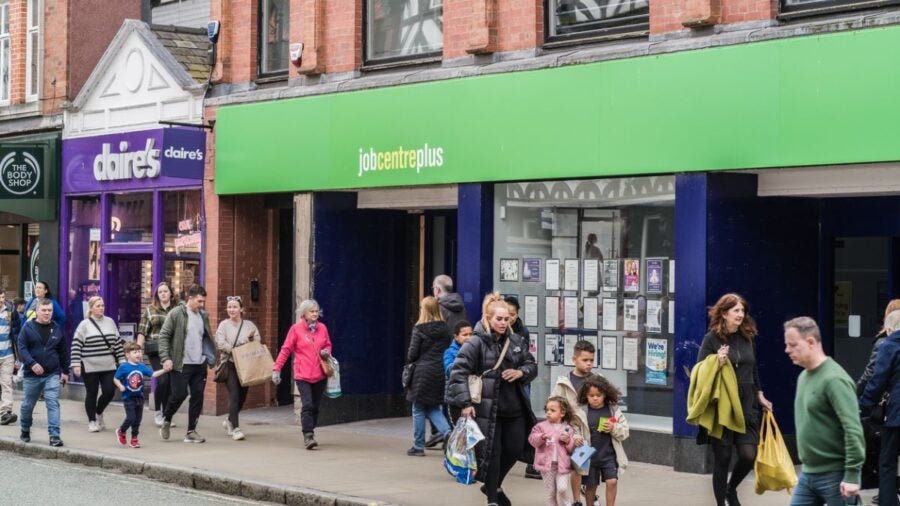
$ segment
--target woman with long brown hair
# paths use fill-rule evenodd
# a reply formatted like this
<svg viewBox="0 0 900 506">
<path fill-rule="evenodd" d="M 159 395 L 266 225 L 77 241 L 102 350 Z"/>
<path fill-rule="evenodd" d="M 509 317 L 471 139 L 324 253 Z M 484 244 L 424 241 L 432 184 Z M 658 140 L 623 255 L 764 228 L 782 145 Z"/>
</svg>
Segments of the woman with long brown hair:
<svg viewBox="0 0 900 506">
<path fill-rule="evenodd" d="M 175 306 L 172 290 L 166 282 L 161 282 L 154 289 L 151 304 L 143 311 L 137 332 L 137 344 L 142 346 L 152 369 L 157 371 L 163 367 L 159 354 L 159 334 L 167 315 Z M 154 393 L 155 414 L 154 419 L 157 426 L 163 426 L 163 410 L 167 404 L 171 392 L 170 379 L 171 374 L 165 373 L 157 378 Z"/>
<path fill-rule="evenodd" d="M 771 411 L 773 405 L 763 394 L 759 378 L 758 365 L 754 340 L 757 334 L 756 324 L 750 315 L 747 302 L 738 294 L 730 293 L 722 296 L 708 311 L 709 326 L 698 353 L 698 362 L 713 354 L 717 355 L 720 368 L 728 360 L 735 369 L 738 386 L 738 392 L 746 426 L 743 434 L 725 428 L 720 440 L 701 432 L 700 441 L 712 443 L 714 451 L 713 489 L 717 506 L 739 506 L 736 489 L 754 466 L 759 436 L 759 406 Z M 729 479 L 728 475 L 732 454 L 737 449 L 737 461 Z"/>
<path fill-rule="evenodd" d="M 450 431 L 449 424 L 441 408 L 443 402 L 445 383 L 442 359 L 443 353 L 449 346 L 452 339 L 452 333 L 442 318 L 438 302 L 435 297 L 427 296 L 420 303 L 419 318 L 412 330 L 411 340 L 407 355 L 407 364 L 415 364 L 406 397 L 412 404 L 412 411 L 414 434 L 413 446 L 406 453 L 410 456 L 424 456 L 425 440 L 425 419 L 429 419 L 439 434 L 446 438 Z"/>
</svg>

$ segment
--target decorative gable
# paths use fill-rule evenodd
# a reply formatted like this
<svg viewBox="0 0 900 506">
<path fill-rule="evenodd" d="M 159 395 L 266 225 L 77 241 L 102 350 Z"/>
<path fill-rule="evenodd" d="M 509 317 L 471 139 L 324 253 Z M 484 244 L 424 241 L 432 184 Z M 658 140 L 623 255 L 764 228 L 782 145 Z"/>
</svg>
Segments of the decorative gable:
<svg viewBox="0 0 900 506">
<path fill-rule="evenodd" d="M 159 33 L 169 42 L 172 37 L 184 34 L 188 30 L 171 27 L 152 28 L 140 21 L 126 20 L 76 98 L 66 111 L 64 137 L 73 137 L 156 127 L 160 121 L 178 121 L 198 124 L 202 122 L 202 103 L 207 83 L 196 81 L 194 76 L 202 73 L 187 71 L 197 66 L 198 54 L 204 54 L 205 50 L 199 42 L 199 35 L 190 31 L 185 36 L 186 43 L 194 46 L 190 55 L 180 51 L 179 57 L 174 56 L 160 39 Z"/>
</svg>

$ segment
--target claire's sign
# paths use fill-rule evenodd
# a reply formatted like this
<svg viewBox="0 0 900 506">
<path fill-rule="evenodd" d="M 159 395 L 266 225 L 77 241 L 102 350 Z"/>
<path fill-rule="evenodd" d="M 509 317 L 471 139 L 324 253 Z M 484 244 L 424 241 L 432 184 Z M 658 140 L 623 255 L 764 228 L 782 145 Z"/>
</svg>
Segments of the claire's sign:
<svg viewBox="0 0 900 506">
<path fill-rule="evenodd" d="M 205 148 L 206 136 L 205 131 L 186 128 L 159 128 L 150 130 L 63 140 L 63 192 L 72 192 L 141 189 L 168 187 L 196 186 L 202 178 L 206 152 Z"/>
<path fill-rule="evenodd" d="M 20 198 L 24 199 L 43 198 L 44 194 L 43 188 L 44 168 L 44 152 L 42 148 L 32 147 L 9 146 L 0 148 L 0 195 L 4 198 Z"/>
</svg>

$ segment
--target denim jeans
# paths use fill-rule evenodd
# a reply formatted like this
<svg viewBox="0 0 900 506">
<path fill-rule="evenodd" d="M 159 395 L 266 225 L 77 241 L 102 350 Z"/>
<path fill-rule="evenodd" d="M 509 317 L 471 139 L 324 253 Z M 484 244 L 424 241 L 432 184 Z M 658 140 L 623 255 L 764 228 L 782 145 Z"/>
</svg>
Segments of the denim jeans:
<svg viewBox="0 0 900 506">
<path fill-rule="evenodd" d="M 428 419 L 436 429 L 438 433 L 447 436 L 450 431 L 449 424 L 439 405 L 426 405 L 414 402 L 412 405 L 412 411 L 414 431 L 414 440 L 413 447 L 416 449 L 424 450 L 425 444 L 425 420 Z"/>
<path fill-rule="evenodd" d="M 51 437 L 60 437 L 60 406 L 59 402 L 60 384 L 60 376 L 56 372 L 45 377 L 25 376 L 23 382 L 24 398 L 21 404 L 20 426 L 22 432 L 30 432 L 34 407 L 41 393 L 43 393 L 47 411 L 48 425 L 48 432 Z"/>
<path fill-rule="evenodd" d="M 844 475 L 842 471 L 819 473 L 801 473 L 797 485 L 794 490 L 790 506 L 844 506 L 846 499 L 840 495 L 840 485 Z"/>
</svg>

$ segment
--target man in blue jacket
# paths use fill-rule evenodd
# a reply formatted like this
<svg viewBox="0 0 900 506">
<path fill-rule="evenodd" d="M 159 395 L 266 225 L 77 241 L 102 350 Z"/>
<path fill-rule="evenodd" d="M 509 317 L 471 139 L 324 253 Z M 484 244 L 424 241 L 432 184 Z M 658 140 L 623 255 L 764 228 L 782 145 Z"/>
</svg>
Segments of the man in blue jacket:
<svg viewBox="0 0 900 506">
<path fill-rule="evenodd" d="M 898 506 L 897 485 L 897 459 L 900 448 L 900 310 L 891 312 L 885 319 L 884 328 L 888 335 L 878 350 L 873 374 L 860 398 L 860 411 L 867 415 L 882 398 L 885 392 L 889 392 L 890 396 L 885 413 L 885 423 L 882 431 L 879 461 L 879 504 L 886 506 Z"/>
<path fill-rule="evenodd" d="M 68 381 L 69 365 L 68 349 L 62 334 L 62 328 L 52 321 L 54 306 L 51 300 L 45 298 L 38 301 L 35 319 L 25 322 L 18 337 L 18 350 L 24 373 L 24 398 L 21 404 L 20 423 L 21 431 L 20 440 L 26 443 L 30 442 L 30 432 L 33 411 L 39 396 L 43 393 L 47 410 L 49 439 L 50 446 L 62 447 L 63 443 L 60 438 L 60 408 L 59 399 L 60 387 Z"/>
</svg>

